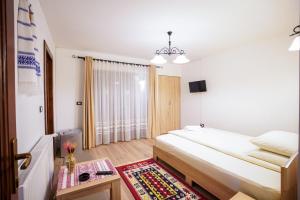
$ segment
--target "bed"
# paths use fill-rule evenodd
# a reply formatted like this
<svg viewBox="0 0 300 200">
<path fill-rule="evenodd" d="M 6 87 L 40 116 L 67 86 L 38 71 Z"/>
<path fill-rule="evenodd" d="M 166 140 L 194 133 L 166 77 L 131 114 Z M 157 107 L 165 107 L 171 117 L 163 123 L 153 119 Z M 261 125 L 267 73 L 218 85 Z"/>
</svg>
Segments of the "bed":
<svg viewBox="0 0 300 200">
<path fill-rule="evenodd" d="M 239 191 L 243 192 L 257 199 L 266 200 L 275 200 L 279 199 L 288 200 L 296 199 L 296 174 L 298 154 L 296 152 L 281 168 L 272 164 L 258 161 L 249 158 L 243 154 L 243 151 L 248 151 L 257 147 L 250 142 L 251 137 L 243 135 L 220 130 L 206 128 L 204 132 L 181 130 L 171 131 L 167 134 L 162 135 L 157 137 L 153 149 L 153 156 L 155 160 L 162 160 L 180 172 L 185 175 L 186 182 L 191 185 L 193 182 L 199 185 L 220 199 L 230 199 L 233 195 Z M 218 142 L 212 142 L 212 138 L 219 138 Z"/>
</svg>

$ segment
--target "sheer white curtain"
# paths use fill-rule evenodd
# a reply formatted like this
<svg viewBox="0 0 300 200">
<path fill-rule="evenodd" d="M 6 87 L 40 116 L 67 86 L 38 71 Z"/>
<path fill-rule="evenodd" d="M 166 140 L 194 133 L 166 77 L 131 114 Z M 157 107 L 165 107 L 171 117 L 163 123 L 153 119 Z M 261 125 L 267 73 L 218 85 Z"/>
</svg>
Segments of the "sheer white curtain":
<svg viewBox="0 0 300 200">
<path fill-rule="evenodd" d="M 149 69 L 146 67 L 108 62 L 102 62 L 94 61 L 93 65 L 94 85 L 95 122 L 96 130 L 96 145 L 103 144 L 107 144 L 112 142 L 125 141 L 129 141 L 132 139 L 146 138 L 147 128 L 147 115 L 148 93 L 148 77 Z"/>
</svg>

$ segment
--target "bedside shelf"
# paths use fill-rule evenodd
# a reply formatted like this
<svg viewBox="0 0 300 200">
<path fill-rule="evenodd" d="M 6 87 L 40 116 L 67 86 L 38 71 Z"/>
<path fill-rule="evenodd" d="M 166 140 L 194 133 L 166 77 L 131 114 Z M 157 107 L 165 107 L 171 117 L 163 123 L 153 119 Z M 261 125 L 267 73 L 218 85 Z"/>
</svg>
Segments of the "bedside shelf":
<svg viewBox="0 0 300 200">
<path fill-rule="evenodd" d="M 230 200 L 255 200 L 255 199 L 241 192 L 238 192 L 237 194 L 233 196 Z"/>
</svg>

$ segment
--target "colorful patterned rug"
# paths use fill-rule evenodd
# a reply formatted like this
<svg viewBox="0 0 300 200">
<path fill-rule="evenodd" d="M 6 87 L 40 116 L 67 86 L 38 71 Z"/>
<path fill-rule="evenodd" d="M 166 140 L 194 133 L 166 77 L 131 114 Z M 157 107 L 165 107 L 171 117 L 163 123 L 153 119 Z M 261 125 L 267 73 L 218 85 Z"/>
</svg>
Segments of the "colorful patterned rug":
<svg viewBox="0 0 300 200">
<path fill-rule="evenodd" d="M 155 200 L 192 200 L 196 199 L 207 200 L 204 197 L 185 183 L 179 178 L 170 172 L 165 168 L 161 165 L 152 159 L 142 161 L 122 166 L 116 167 L 119 173 L 125 182 L 132 194 L 136 200 L 146 200 L 150 199 Z"/>
</svg>

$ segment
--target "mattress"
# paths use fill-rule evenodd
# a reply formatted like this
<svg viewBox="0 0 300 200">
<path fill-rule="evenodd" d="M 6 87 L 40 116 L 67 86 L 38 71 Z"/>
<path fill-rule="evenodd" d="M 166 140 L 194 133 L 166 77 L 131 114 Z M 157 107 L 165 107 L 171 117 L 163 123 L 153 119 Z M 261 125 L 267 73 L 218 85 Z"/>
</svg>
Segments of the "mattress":
<svg viewBox="0 0 300 200">
<path fill-rule="evenodd" d="M 169 131 L 168 133 L 178 136 L 191 141 L 211 148 L 221 152 L 237 158 L 275 171 L 280 172 L 281 170 L 280 166 L 249 156 L 248 154 L 254 150 L 258 150 L 260 148 L 250 142 L 253 137 L 231 132 L 218 129 L 208 128 L 202 128 L 198 130 L 188 131 L 184 129 L 180 130 Z"/>
<path fill-rule="evenodd" d="M 177 157 L 187 163 L 193 166 L 198 170 L 235 191 L 241 191 L 259 200 L 275 200 L 280 199 L 280 173 L 251 163 L 223 153 L 211 148 L 194 142 L 172 134 L 166 134 L 157 137 L 155 146 Z"/>
</svg>

